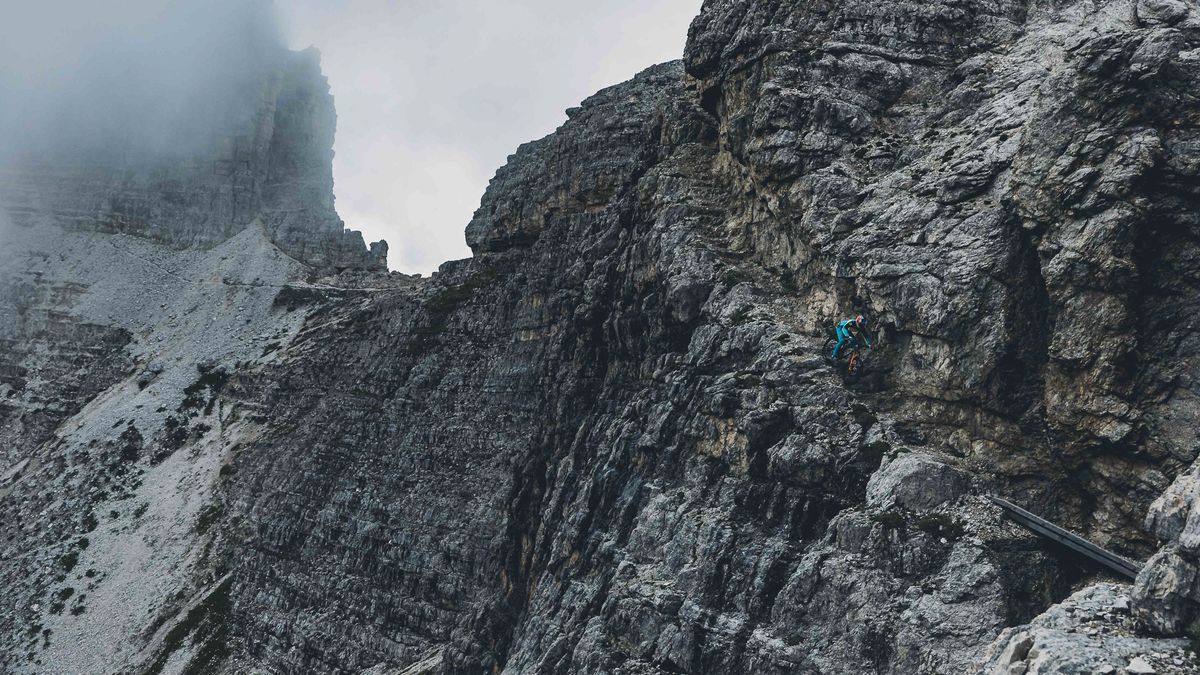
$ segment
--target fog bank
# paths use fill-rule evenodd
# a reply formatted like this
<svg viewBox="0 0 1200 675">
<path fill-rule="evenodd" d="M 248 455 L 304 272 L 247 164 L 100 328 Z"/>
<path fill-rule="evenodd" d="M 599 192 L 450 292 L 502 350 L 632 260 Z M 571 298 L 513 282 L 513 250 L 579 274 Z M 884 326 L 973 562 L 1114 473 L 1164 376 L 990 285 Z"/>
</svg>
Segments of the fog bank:
<svg viewBox="0 0 1200 675">
<path fill-rule="evenodd" d="M 209 147 L 214 139 L 250 122 L 265 73 L 277 56 L 282 43 L 271 4 L 261 0 L 110 0 L 100 3 L 50 0 L 38 3 L 6 3 L 0 13 L 0 162 L 137 166 L 182 158 Z"/>
</svg>

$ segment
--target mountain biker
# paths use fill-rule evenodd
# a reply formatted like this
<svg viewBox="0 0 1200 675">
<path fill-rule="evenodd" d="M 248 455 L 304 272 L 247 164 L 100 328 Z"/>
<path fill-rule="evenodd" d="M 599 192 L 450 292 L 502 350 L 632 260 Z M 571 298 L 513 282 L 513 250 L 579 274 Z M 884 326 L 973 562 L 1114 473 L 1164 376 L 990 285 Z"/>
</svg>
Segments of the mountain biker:
<svg viewBox="0 0 1200 675">
<path fill-rule="evenodd" d="M 866 332 L 867 321 L 864 316 L 860 314 L 854 318 L 842 320 L 835 327 L 837 342 L 830 358 L 836 360 L 845 344 L 849 343 L 853 349 L 857 347 L 860 336 L 866 347 L 872 347 Z"/>
</svg>

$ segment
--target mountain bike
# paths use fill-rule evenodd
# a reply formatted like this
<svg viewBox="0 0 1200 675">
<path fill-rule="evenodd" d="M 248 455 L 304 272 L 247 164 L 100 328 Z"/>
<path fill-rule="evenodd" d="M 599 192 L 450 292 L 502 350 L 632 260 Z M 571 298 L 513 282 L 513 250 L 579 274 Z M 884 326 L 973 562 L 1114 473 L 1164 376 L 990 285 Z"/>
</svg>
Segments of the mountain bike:
<svg viewBox="0 0 1200 675">
<path fill-rule="evenodd" d="M 844 346 L 835 362 L 830 356 L 837 341 L 836 334 L 827 338 L 823 347 L 824 357 L 832 362 L 848 377 L 854 378 L 862 376 L 866 369 L 867 361 L 866 357 L 869 349 L 862 347 L 859 341 L 855 340 Z"/>
</svg>

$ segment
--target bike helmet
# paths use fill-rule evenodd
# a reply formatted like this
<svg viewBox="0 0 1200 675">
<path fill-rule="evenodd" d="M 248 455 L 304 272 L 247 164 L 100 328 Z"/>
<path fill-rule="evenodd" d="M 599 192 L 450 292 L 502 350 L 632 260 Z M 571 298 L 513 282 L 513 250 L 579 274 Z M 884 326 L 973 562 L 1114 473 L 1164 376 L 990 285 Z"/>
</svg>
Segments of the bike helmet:
<svg viewBox="0 0 1200 675">
<path fill-rule="evenodd" d="M 855 322 L 857 326 L 861 328 L 865 328 L 867 324 L 867 319 L 862 315 L 860 314 L 856 316 Z"/>
</svg>

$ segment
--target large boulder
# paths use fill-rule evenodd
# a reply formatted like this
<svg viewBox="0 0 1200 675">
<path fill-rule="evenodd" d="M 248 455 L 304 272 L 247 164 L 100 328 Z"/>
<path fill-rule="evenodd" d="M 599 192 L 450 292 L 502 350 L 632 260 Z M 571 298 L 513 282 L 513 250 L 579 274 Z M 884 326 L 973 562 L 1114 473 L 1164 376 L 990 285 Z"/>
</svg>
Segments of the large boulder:
<svg viewBox="0 0 1200 675">
<path fill-rule="evenodd" d="M 867 487 L 867 502 L 869 506 L 886 508 L 895 506 L 915 511 L 927 511 L 958 498 L 969 490 L 971 482 L 969 474 L 936 459 L 932 455 L 914 453 L 901 455 L 882 466 L 871 478 Z"/>
</svg>

